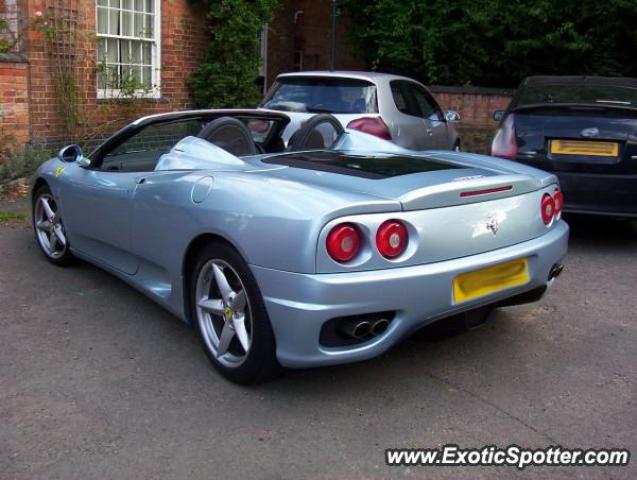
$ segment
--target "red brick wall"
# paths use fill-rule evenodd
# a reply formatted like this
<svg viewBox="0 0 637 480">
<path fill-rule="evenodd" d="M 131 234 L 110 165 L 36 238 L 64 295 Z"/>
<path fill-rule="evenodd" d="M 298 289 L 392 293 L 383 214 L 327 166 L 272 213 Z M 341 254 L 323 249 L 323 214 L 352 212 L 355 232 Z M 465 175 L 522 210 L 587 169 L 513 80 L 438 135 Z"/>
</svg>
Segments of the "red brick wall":
<svg viewBox="0 0 637 480">
<path fill-rule="evenodd" d="M 460 114 L 461 120 L 456 126 L 460 132 L 462 150 L 480 153 L 489 154 L 490 145 L 498 123 L 493 120 L 493 111 L 498 110 L 505 110 L 514 91 L 509 90 L 475 87 L 452 87 L 432 86 L 430 89 L 443 109 L 444 110 L 455 110 Z"/>
<path fill-rule="evenodd" d="M 162 0 L 162 44 L 161 48 L 162 62 L 162 98 L 170 103 L 169 108 L 159 106 L 159 110 L 190 108 L 191 104 L 186 83 L 191 74 L 199 65 L 203 58 L 207 48 L 209 38 L 208 34 L 209 28 L 205 9 L 191 7 L 189 0 Z"/>
<path fill-rule="evenodd" d="M 294 51 L 303 51 L 303 70 L 324 70 L 329 69 L 330 54 L 331 20 L 331 0 L 282 0 L 269 25 L 268 38 L 268 63 L 266 83 L 270 85 L 279 73 L 289 72 L 294 69 Z M 365 70 L 365 63 L 353 57 L 347 41 L 347 36 L 349 25 L 349 18 L 343 13 L 337 18 L 335 70 Z"/>
<path fill-rule="evenodd" d="M 462 123 L 485 125 L 490 125 L 494 124 L 493 117 L 494 110 L 505 110 L 511 98 L 513 91 L 501 89 L 496 89 L 476 87 L 452 87 L 432 86 L 430 89 L 443 109 L 444 110 L 456 110 L 460 115 Z"/>
<path fill-rule="evenodd" d="M 196 68 L 203 56 L 207 42 L 207 24 L 205 12 L 190 6 L 188 0 L 161 0 L 161 98 L 130 101 L 97 100 L 96 74 L 95 5 L 95 0 L 58 0 L 59 4 L 70 6 L 78 13 L 79 29 L 86 33 L 78 37 L 74 54 L 81 59 L 77 68 L 83 108 L 82 113 L 95 130 L 95 134 L 108 133 L 135 117 L 145 114 L 188 108 L 190 104 L 186 82 L 191 72 Z M 30 65 L 31 139 L 35 142 L 69 141 L 63 137 L 63 128 L 56 101 L 52 77 L 54 59 L 49 54 L 44 36 L 41 32 L 32 30 L 29 34 L 26 49 Z M 47 7 L 58 2 L 39 0 L 28 0 L 27 15 L 31 22 L 35 19 L 38 11 L 45 12 Z"/>
<path fill-rule="evenodd" d="M 296 0 L 295 5 L 296 10 L 304 12 L 298 16 L 296 43 L 296 49 L 303 50 L 304 54 L 304 70 L 329 69 L 331 42 L 331 0 Z M 362 70 L 365 66 L 363 62 L 354 58 L 346 40 L 349 23 L 348 17 L 342 12 L 338 18 L 337 16 L 335 70 Z"/>
<path fill-rule="evenodd" d="M 294 13 L 295 9 L 294 4 L 295 0 L 279 0 L 278 6 L 274 13 L 272 20 L 268 24 L 267 47 L 267 57 L 265 82 L 266 86 L 270 86 L 279 73 L 292 71 L 294 62 L 294 40 L 295 34 Z"/>
<path fill-rule="evenodd" d="M 0 55 L 0 137 L 7 135 L 19 142 L 26 142 L 29 137 L 29 106 L 27 93 L 28 91 L 28 64 L 24 61 L 20 61 L 17 55 Z"/>
</svg>

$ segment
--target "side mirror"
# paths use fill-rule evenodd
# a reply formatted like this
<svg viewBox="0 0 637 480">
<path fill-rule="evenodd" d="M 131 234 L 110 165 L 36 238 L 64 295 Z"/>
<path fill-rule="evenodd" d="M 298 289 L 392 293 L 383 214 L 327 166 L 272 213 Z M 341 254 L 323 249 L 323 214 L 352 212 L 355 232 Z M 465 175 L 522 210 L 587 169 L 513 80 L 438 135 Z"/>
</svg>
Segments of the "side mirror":
<svg viewBox="0 0 637 480">
<path fill-rule="evenodd" d="M 64 147 L 59 151 L 57 156 L 60 161 L 67 163 L 71 163 L 76 162 L 82 167 L 86 167 L 91 163 L 88 159 L 83 156 L 81 147 L 76 144 L 70 145 Z"/>
<path fill-rule="evenodd" d="M 504 111 L 502 110 L 496 110 L 493 114 L 493 118 L 496 122 L 500 122 L 504 115 Z"/>
<path fill-rule="evenodd" d="M 445 118 L 447 122 L 459 122 L 460 120 L 460 116 L 458 112 L 456 111 L 450 110 L 445 112 Z"/>
</svg>

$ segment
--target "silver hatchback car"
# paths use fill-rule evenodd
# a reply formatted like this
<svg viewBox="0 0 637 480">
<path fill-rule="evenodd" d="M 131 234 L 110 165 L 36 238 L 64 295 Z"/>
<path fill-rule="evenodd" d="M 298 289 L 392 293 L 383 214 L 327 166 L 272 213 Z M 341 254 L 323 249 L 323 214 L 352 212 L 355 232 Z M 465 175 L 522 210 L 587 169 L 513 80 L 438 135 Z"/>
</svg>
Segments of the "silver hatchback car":
<svg viewBox="0 0 637 480">
<path fill-rule="evenodd" d="M 453 123 L 459 121 L 459 115 L 453 111 L 443 112 L 431 93 L 421 83 L 409 78 L 395 75 L 373 72 L 319 71 L 280 74 L 259 107 L 266 110 L 284 111 L 292 119 L 283 134 L 283 140 L 287 143 L 293 133 L 299 129 L 302 123 L 318 113 L 328 113 L 334 115 L 344 127 L 359 130 L 393 142 L 405 148 L 417 150 L 460 150 L 460 137 Z"/>
</svg>

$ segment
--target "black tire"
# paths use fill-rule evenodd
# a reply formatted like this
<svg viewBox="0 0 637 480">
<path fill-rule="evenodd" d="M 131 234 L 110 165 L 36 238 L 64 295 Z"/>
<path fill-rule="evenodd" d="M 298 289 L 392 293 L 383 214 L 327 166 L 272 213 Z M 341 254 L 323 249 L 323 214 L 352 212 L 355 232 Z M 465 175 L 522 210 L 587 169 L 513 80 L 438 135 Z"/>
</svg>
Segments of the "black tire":
<svg viewBox="0 0 637 480">
<path fill-rule="evenodd" d="M 73 264 L 76 260 L 70 250 L 70 245 L 67 234 L 65 235 L 66 241 L 65 245 L 59 252 L 51 253 L 43 242 L 38 233 L 38 228 L 36 224 L 38 220 L 37 214 L 39 210 L 38 204 L 44 196 L 52 199 L 54 203 L 54 208 L 61 226 L 64 232 L 62 219 L 58 212 L 57 203 L 48 185 L 41 185 L 36 191 L 33 197 L 32 208 L 32 226 L 34 231 L 35 239 L 40 251 L 48 261 L 57 266 L 68 266 Z"/>
<path fill-rule="evenodd" d="M 208 245 L 199 252 L 193 267 L 189 285 L 190 291 L 191 317 L 204 351 L 215 368 L 227 379 L 238 384 L 253 384 L 265 382 L 279 375 L 282 370 L 276 358 L 276 349 L 275 338 L 260 290 L 247 264 L 236 250 L 227 244 L 219 242 L 215 242 Z M 251 344 L 246 356 L 240 365 L 232 367 L 222 364 L 205 341 L 197 310 L 196 286 L 202 269 L 213 260 L 220 260 L 228 264 L 234 271 L 239 278 L 248 295 L 247 303 L 251 322 Z"/>
</svg>

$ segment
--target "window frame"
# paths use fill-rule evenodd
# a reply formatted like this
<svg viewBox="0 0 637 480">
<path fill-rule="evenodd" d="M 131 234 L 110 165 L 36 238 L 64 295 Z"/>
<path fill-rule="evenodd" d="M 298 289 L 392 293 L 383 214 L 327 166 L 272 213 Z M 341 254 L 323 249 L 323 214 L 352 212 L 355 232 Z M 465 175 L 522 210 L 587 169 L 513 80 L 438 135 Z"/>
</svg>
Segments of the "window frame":
<svg viewBox="0 0 637 480">
<path fill-rule="evenodd" d="M 415 82 L 407 80 L 392 80 L 390 83 L 390 89 L 395 108 L 402 114 L 431 121 L 446 122 L 445 118 L 441 108 L 431 93 L 423 86 Z M 425 116 L 420 107 L 420 105 L 416 99 L 414 91 L 420 92 L 432 108 L 432 114 Z M 407 108 L 411 113 L 401 110 L 398 106 L 394 92 L 395 87 L 403 97 L 407 103 Z M 438 118 L 432 118 L 435 113 Z"/>
<path fill-rule="evenodd" d="M 151 123 L 143 126 L 108 150 L 105 151 L 100 155 L 99 164 L 95 169 L 103 172 L 142 173 L 152 172 L 162 155 L 169 152 L 174 146 L 186 137 L 196 135 L 201 129 L 203 125 L 201 118 L 187 118 L 183 118 Z M 194 132 L 186 133 L 182 135 L 177 135 L 164 145 L 160 145 L 161 140 L 155 140 L 159 143 L 152 148 L 141 148 L 138 150 L 134 150 L 118 152 L 118 150 L 126 145 L 130 142 L 139 142 L 141 137 L 142 146 L 145 140 L 142 136 L 151 134 L 150 143 L 159 132 L 153 133 L 158 129 L 170 128 L 176 125 L 183 124 L 185 125 L 190 122 L 198 124 Z M 142 157 L 149 152 L 156 152 L 155 162 L 152 169 L 130 169 L 126 168 L 112 169 L 104 168 L 104 163 L 109 157 L 116 158 L 119 156 L 138 156 Z M 126 160 L 122 160 L 122 165 L 126 165 Z"/>
<path fill-rule="evenodd" d="M 258 120 L 274 121 L 277 128 L 273 128 L 261 142 L 254 140 L 263 147 L 274 146 L 276 140 L 281 137 L 282 133 L 290 122 L 290 117 L 282 113 L 269 112 L 247 109 L 239 110 L 235 109 L 225 110 L 198 110 L 151 115 L 135 121 L 123 127 L 88 154 L 89 164 L 88 169 L 98 172 L 115 173 L 132 173 L 128 170 L 109 170 L 102 168 L 104 158 L 129 140 L 141 133 L 148 127 L 153 126 L 194 120 L 202 122 L 202 127 L 209 122 L 224 116 L 229 116 L 243 121 Z"/>
<path fill-rule="evenodd" d="M 125 9 L 121 7 L 121 0 L 119 8 L 105 7 L 97 5 L 99 0 L 94 0 L 95 14 L 96 52 L 97 63 L 99 63 L 97 42 L 102 38 L 120 41 L 125 40 L 148 42 L 151 46 L 151 86 L 150 91 L 139 90 L 135 92 L 135 97 L 140 98 L 157 99 L 161 98 L 161 8 L 162 0 L 151 0 L 153 3 L 153 34 L 151 38 L 135 36 L 116 35 L 108 33 L 99 33 L 98 16 L 99 8 L 106 8 L 107 11 L 116 10 L 136 13 L 140 12 L 133 10 Z M 122 93 L 121 89 L 111 88 L 99 88 L 97 76 L 95 82 L 97 99 L 118 99 L 122 98 Z"/>
</svg>

